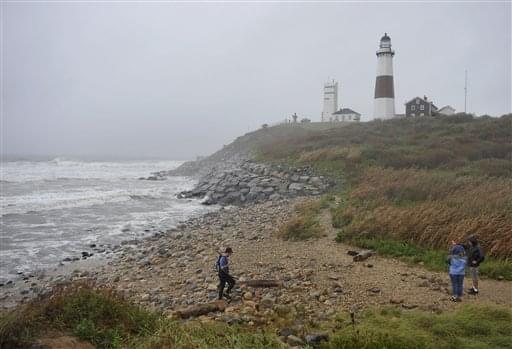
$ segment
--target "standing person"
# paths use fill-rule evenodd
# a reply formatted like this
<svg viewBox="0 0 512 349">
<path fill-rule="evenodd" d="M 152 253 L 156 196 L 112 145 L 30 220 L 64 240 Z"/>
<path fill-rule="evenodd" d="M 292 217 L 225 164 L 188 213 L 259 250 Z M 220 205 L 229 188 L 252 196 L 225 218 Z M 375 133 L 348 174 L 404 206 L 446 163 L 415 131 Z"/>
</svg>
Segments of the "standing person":
<svg viewBox="0 0 512 349">
<path fill-rule="evenodd" d="M 470 268 L 472 280 L 472 287 L 468 291 L 468 293 L 473 294 L 478 294 L 479 292 L 478 286 L 479 280 L 478 270 L 479 266 L 483 261 L 485 257 L 483 252 L 479 243 L 476 235 L 473 234 L 468 237 L 469 244 L 466 247 L 468 259 L 468 263 Z"/>
<path fill-rule="evenodd" d="M 463 291 L 463 285 L 466 263 L 467 265 L 467 259 L 465 255 L 465 251 L 464 246 L 457 244 L 450 249 L 450 254 L 447 260 L 449 267 L 449 273 L 451 281 L 452 287 L 452 295 L 451 300 L 455 302 L 460 302 L 462 297 Z"/>
<path fill-rule="evenodd" d="M 232 255 L 233 251 L 230 247 L 227 247 L 224 253 L 219 256 L 217 263 L 217 267 L 219 279 L 219 288 L 218 286 L 219 294 L 218 298 L 219 300 L 225 297 L 229 302 L 231 299 L 230 293 L 233 288 L 235 284 L 235 280 L 233 278 L 229 273 L 229 257 Z M 224 293 L 225 283 L 228 283 L 228 287 L 226 293 Z"/>
</svg>

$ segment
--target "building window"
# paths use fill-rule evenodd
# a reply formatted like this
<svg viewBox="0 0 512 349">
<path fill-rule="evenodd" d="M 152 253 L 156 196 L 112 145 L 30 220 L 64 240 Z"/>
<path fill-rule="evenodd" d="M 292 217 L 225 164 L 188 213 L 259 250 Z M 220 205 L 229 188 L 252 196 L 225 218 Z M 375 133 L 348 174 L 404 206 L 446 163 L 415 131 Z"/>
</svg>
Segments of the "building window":
<svg viewBox="0 0 512 349">
<path fill-rule="evenodd" d="M 412 105 L 411 107 L 411 111 L 415 111 L 415 105 Z"/>
<path fill-rule="evenodd" d="M 414 117 L 415 115 L 415 113 L 413 113 L 410 115 Z"/>
<path fill-rule="evenodd" d="M 422 113 L 421 112 L 420 116 L 424 116 L 426 114 Z"/>
<path fill-rule="evenodd" d="M 421 111 L 425 110 L 425 105 L 420 105 L 420 110 L 423 110 Z"/>
<path fill-rule="evenodd" d="M 416 104 L 420 104 L 420 100 L 418 99 L 416 99 Z"/>
</svg>

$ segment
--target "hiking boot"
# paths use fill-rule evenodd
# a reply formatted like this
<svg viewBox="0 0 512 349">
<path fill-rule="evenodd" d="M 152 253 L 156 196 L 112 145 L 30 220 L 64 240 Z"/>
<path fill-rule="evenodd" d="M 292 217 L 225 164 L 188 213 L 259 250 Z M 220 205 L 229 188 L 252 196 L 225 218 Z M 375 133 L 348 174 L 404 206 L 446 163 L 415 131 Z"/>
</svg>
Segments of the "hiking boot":
<svg viewBox="0 0 512 349">
<path fill-rule="evenodd" d="M 229 304 L 232 300 L 232 298 L 229 294 L 225 293 L 224 292 L 223 296 L 226 300 Z"/>
<path fill-rule="evenodd" d="M 470 294 L 474 295 L 479 293 L 479 291 L 473 287 L 468 290 L 468 294 Z"/>
</svg>

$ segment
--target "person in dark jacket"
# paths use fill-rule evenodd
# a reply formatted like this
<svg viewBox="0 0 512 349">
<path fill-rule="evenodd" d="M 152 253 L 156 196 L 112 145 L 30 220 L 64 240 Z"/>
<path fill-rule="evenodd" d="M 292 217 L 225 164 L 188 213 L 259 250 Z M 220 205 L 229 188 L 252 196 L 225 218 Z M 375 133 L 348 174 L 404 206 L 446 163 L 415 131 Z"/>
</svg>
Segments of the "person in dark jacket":
<svg viewBox="0 0 512 349">
<path fill-rule="evenodd" d="M 230 293 L 233 288 L 235 284 L 235 280 L 229 273 L 229 257 L 232 255 L 233 251 L 229 246 L 222 255 L 218 259 L 217 263 L 217 267 L 219 279 L 219 284 L 218 288 L 219 294 L 218 298 L 219 300 L 225 297 L 229 302 L 231 299 Z M 224 289 L 227 282 L 228 286 L 226 293 L 224 293 Z"/>
<path fill-rule="evenodd" d="M 485 257 L 476 235 L 473 234 L 468 237 L 468 244 L 465 245 L 466 251 L 468 258 L 468 265 L 470 269 L 472 280 L 472 287 L 467 291 L 471 294 L 478 294 L 479 292 L 478 286 L 479 281 L 478 270 L 479 266 L 483 261 Z"/>
<path fill-rule="evenodd" d="M 481 247 L 475 234 L 470 234 L 467 239 L 468 244 L 459 244 L 464 247 L 468 261 L 468 266 L 470 269 L 472 280 L 472 287 L 468 291 L 469 294 L 479 294 L 479 274 L 478 269 L 481 263 L 484 261 L 485 257 L 484 253 Z M 456 241 L 452 241 L 452 245 L 456 245 Z"/>
</svg>

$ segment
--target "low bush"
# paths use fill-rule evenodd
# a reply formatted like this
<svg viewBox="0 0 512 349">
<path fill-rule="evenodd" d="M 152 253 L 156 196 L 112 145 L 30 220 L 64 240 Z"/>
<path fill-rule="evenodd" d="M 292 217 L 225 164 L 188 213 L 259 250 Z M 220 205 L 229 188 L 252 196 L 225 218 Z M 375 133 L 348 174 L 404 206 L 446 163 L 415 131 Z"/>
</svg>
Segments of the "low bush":
<svg viewBox="0 0 512 349">
<path fill-rule="evenodd" d="M 319 220 L 317 216 L 323 205 L 321 200 L 305 200 L 295 206 L 295 215 L 279 227 L 277 231 L 278 236 L 286 240 L 306 240 L 311 238 L 318 237 L 322 234 L 322 229 Z"/>
<path fill-rule="evenodd" d="M 142 336 L 147 333 L 155 331 L 159 315 L 145 310 L 127 301 L 110 289 L 95 289 L 92 284 L 81 283 L 62 287 L 55 290 L 51 297 L 37 300 L 21 306 L 14 311 L 0 314 L 0 347 L 23 347 L 31 343 L 33 339 L 41 333 L 45 333 L 50 329 L 57 331 L 68 331 L 80 338 L 87 340 L 101 348 L 121 348 L 121 338 L 126 339 L 135 336 Z"/>
<path fill-rule="evenodd" d="M 278 236 L 286 240 L 305 240 L 316 237 L 320 236 L 321 232 L 321 228 L 318 219 L 310 216 L 306 217 L 299 217 L 295 216 L 297 217 L 293 217 L 281 226 L 279 227 L 278 232 Z"/>
</svg>

